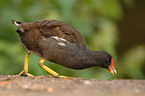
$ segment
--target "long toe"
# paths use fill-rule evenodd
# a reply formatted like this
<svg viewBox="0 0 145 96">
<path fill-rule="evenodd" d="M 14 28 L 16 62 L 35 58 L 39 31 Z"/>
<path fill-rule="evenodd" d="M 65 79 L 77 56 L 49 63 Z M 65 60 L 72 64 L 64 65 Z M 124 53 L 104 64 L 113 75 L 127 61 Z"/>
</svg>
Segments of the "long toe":
<svg viewBox="0 0 145 96">
<path fill-rule="evenodd" d="M 60 75 L 58 78 L 65 79 L 70 79 L 70 77 Z"/>
<path fill-rule="evenodd" d="M 28 77 L 32 77 L 35 76 L 29 73 L 25 72 L 25 73 Z"/>
<path fill-rule="evenodd" d="M 22 71 L 17 75 L 21 76 L 23 74 L 29 77 L 35 76 L 27 72 L 24 71 L 24 70 Z"/>
</svg>

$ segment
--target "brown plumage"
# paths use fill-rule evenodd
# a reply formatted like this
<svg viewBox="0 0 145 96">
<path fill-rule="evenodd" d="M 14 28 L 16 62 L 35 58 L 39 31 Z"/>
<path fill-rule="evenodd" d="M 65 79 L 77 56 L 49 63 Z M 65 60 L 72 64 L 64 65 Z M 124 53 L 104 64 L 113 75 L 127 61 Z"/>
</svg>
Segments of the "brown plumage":
<svg viewBox="0 0 145 96">
<path fill-rule="evenodd" d="M 18 32 L 19 33 L 21 41 L 29 52 L 34 53 L 46 60 L 51 61 L 69 68 L 76 69 L 82 69 L 91 67 L 95 66 L 99 66 L 105 68 L 109 68 L 110 72 L 116 72 L 116 71 L 113 65 L 113 60 L 112 56 L 108 53 L 104 51 L 93 51 L 88 49 L 86 45 L 85 41 L 81 34 L 74 28 L 68 24 L 65 23 L 60 21 L 52 20 L 42 20 L 30 23 L 25 23 L 18 21 L 12 20 L 12 22 L 16 24 L 18 27 L 17 33 Z"/>
</svg>

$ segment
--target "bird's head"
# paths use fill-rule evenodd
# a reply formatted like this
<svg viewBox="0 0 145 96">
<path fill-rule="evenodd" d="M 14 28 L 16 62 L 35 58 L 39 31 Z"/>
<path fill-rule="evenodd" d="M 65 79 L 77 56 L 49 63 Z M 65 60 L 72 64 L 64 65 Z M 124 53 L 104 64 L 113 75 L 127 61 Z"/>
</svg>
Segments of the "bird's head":
<svg viewBox="0 0 145 96">
<path fill-rule="evenodd" d="M 115 72 L 116 75 L 117 73 L 117 72 L 113 64 L 113 57 L 108 53 L 104 51 L 100 51 L 99 53 L 100 53 L 99 59 L 101 60 L 99 60 L 100 62 L 99 66 L 107 69 L 110 71 L 110 74 L 111 72 L 113 76 Z"/>
</svg>

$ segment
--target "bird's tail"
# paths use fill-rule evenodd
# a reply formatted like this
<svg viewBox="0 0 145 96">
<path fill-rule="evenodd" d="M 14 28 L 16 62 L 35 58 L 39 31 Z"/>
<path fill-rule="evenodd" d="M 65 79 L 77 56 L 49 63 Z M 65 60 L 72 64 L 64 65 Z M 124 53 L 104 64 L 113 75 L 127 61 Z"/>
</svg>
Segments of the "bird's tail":
<svg viewBox="0 0 145 96">
<path fill-rule="evenodd" d="M 17 27 L 18 26 L 22 23 L 21 21 L 11 20 L 13 24 L 14 23 Z"/>
</svg>

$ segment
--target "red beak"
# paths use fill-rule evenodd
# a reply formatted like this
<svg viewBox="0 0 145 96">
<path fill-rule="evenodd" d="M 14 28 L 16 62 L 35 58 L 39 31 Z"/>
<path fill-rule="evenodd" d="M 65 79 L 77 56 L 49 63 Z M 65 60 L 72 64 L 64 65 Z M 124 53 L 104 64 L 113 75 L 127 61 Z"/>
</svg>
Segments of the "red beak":
<svg viewBox="0 0 145 96">
<path fill-rule="evenodd" d="M 116 75 L 117 74 L 117 70 L 116 72 L 114 65 L 113 64 L 113 57 L 111 60 L 111 64 L 108 69 L 109 69 L 110 73 L 112 73 L 113 76 L 115 72 Z"/>
</svg>

